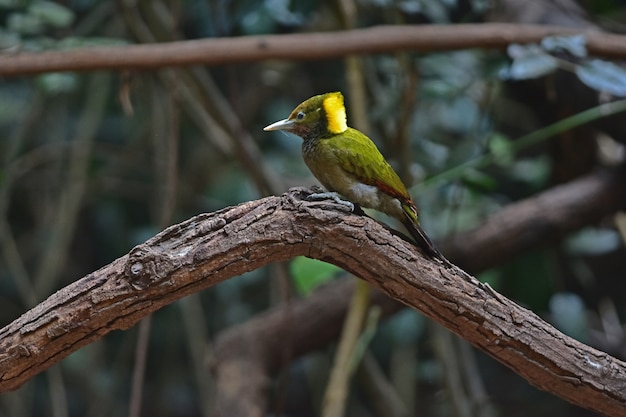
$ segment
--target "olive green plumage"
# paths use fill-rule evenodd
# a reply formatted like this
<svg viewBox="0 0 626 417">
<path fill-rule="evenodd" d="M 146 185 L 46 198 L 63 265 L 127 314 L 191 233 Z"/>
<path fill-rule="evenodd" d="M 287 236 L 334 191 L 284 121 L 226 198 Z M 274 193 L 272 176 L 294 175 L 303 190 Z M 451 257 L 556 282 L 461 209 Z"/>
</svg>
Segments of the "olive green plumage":
<svg viewBox="0 0 626 417">
<path fill-rule="evenodd" d="M 328 191 L 335 192 L 363 207 L 378 210 L 402 222 L 418 244 L 431 256 L 443 259 L 441 254 L 419 225 L 417 208 L 401 179 L 387 162 L 373 142 L 363 133 L 347 126 L 345 109 L 342 93 L 334 92 L 312 97 L 296 107 L 288 118 L 269 125 L 263 130 L 285 130 L 303 138 L 302 148 L 304 161 L 314 175 Z"/>
</svg>

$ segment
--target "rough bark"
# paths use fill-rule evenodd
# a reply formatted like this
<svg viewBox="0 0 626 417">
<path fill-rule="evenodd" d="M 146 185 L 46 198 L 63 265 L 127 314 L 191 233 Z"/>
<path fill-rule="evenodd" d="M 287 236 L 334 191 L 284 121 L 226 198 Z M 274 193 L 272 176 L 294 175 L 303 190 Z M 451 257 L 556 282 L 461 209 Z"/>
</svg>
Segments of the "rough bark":
<svg viewBox="0 0 626 417">
<path fill-rule="evenodd" d="M 249 321 L 226 330 L 217 337 L 215 345 L 215 370 L 219 402 L 217 406 L 221 415 L 234 415 L 263 416 L 267 410 L 267 397 L 264 390 L 272 372 L 277 371 L 279 364 L 324 345 L 337 338 L 352 289 L 350 282 L 337 282 L 326 286 L 308 298 L 257 316 Z M 449 258 L 470 272 L 476 273 L 501 263 L 526 250 L 550 243 L 586 225 L 598 222 L 608 214 L 626 206 L 626 196 L 623 192 L 626 176 L 626 172 L 599 172 L 508 206 L 489 217 L 480 227 L 445 240 L 440 247 Z M 382 293 L 375 291 L 372 295 L 372 303 L 381 306 L 383 316 L 397 311 L 403 305 L 393 302 Z M 250 369 L 263 378 L 249 378 L 245 376 Z M 245 375 L 239 378 L 232 378 L 237 375 Z"/>
<path fill-rule="evenodd" d="M 167 229 L 112 263 L 57 292 L 40 304 L 0 330 L 0 391 L 15 389 L 32 377 L 81 347 L 116 329 L 127 329 L 148 314 L 178 299 L 232 277 L 270 263 L 302 255 L 334 263 L 364 279 L 389 296 L 420 311 L 464 338 L 514 370 L 533 384 L 573 403 L 607 415 L 624 415 L 626 399 L 626 363 L 565 336 L 530 311 L 519 306 L 458 269 L 426 258 L 412 245 L 369 218 L 344 212 L 346 207 L 329 202 L 309 202 L 302 199 L 302 191 L 292 191 L 280 197 L 271 197 L 196 217 Z M 615 179 L 605 177 L 604 190 L 613 196 L 612 207 L 623 206 L 624 195 Z M 264 359 L 263 367 L 276 363 L 275 352 L 266 350 L 261 353 L 275 359 Z M 257 366 L 258 372 L 250 377 L 265 379 L 267 374 Z M 305 322 L 299 322 L 294 331 L 305 329 Z M 575 189 L 571 198 L 581 198 Z"/>
<path fill-rule="evenodd" d="M 505 48 L 512 43 L 537 43 L 546 36 L 584 34 L 587 39 L 587 48 L 590 54 L 618 59 L 626 57 L 626 45 L 625 36 L 558 26 L 492 23 L 481 24 L 386 26 L 322 33 L 254 36 L 180 41 L 155 44 L 129 45 L 31 53 L 26 52 L 0 57 L 0 75 L 5 76 L 25 75 L 57 71 L 84 71 L 108 69 L 148 69 L 192 65 L 218 65 L 259 61 L 271 59 L 300 59 L 305 60 L 339 58 L 350 54 L 379 53 L 406 50 L 426 52 L 475 48 Z"/>
</svg>

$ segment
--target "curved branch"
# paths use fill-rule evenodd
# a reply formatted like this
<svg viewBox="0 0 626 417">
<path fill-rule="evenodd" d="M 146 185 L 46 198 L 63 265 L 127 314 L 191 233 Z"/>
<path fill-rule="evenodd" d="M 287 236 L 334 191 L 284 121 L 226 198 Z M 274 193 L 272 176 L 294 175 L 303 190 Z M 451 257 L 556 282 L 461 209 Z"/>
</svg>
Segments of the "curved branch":
<svg viewBox="0 0 626 417">
<path fill-rule="evenodd" d="M 336 58 L 351 54 L 378 53 L 405 50 L 426 52 L 472 48 L 504 48 L 511 43 L 536 43 L 546 36 L 584 34 L 587 39 L 587 48 L 590 54 L 615 58 L 626 58 L 626 36 L 595 31 L 584 31 L 565 27 L 524 24 L 491 23 L 487 24 L 384 26 L 334 32 L 280 35 L 268 35 L 181 41 L 154 44 L 128 45 L 78 49 L 65 51 L 53 51 L 0 56 L 0 75 L 7 76 L 34 74 L 59 71 L 87 71 L 105 69 L 150 69 L 166 67 L 193 65 L 217 65 L 277 59 L 299 59 L 304 60 Z"/>
<path fill-rule="evenodd" d="M 511 204 L 490 216 L 485 222 L 475 229 L 456 234 L 440 245 L 447 257 L 462 268 L 473 273 L 503 264 L 520 253 L 546 244 L 556 242 L 568 234 L 585 226 L 596 223 L 608 215 L 626 207 L 626 196 L 623 192 L 623 188 L 626 183 L 626 171 L 622 169 L 612 173 L 605 171 L 596 172 L 566 184 L 552 188 L 533 197 Z"/>
<path fill-rule="evenodd" d="M 322 347 L 338 337 L 353 287 L 351 280 L 329 283 L 305 299 L 257 315 L 245 322 L 224 330 L 215 339 L 215 371 L 219 414 L 228 415 L 244 415 L 255 417 L 267 414 L 267 390 L 271 375 L 283 365 L 286 357 L 293 358 Z M 598 223 L 609 214 L 626 207 L 626 195 L 623 191 L 626 180 L 626 169 L 612 173 L 600 171 L 507 206 L 487 219 L 477 228 L 454 236 L 440 243 L 440 247 L 447 257 L 468 271 L 476 273 L 499 264 L 529 249 L 553 242 L 586 225 Z M 378 291 L 373 291 L 371 302 L 381 307 L 383 317 L 395 312 L 402 306 Z M 580 398 L 579 405 L 587 400 Z"/>
<path fill-rule="evenodd" d="M 609 415 L 623 414 L 626 398 L 626 363 L 565 336 L 530 311 L 519 306 L 455 267 L 450 267 L 423 257 L 413 245 L 392 234 L 382 226 L 369 218 L 343 212 L 344 206 L 328 202 L 309 202 L 303 199 L 303 191 L 296 190 L 279 197 L 269 197 L 212 213 L 200 215 L 165 230 L 112 263 L 66 287 L 0 330 L 0 391 L 15 389 L 30 378 L 85 345 L 116 329 L 128 329 L 143 317 L 174 301 L 227 279 L 267 264 L 303 255 L 333 263 L 361 277 L 386 294 L 418 310 L 464 338 L 514 370 L 533 384 L 576 404 Z"/>
</svg>

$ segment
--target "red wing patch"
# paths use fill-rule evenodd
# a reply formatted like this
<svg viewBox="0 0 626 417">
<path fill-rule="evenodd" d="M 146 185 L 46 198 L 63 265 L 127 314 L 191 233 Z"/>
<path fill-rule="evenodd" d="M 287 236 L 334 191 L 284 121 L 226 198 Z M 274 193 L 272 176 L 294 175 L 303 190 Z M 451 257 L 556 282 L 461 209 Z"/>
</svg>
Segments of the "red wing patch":
<svg viewBox="0 0 626 417">
<path fill-rule="evenodd" d="M 399 199 L 404 204 L 406 199 L 407 201 L 407 196 L 403 195 L 396 190 L 391 186 L 388 184 L 378 180 L 374 180 L 374 185 L 386 194 Z"/>
</svg>

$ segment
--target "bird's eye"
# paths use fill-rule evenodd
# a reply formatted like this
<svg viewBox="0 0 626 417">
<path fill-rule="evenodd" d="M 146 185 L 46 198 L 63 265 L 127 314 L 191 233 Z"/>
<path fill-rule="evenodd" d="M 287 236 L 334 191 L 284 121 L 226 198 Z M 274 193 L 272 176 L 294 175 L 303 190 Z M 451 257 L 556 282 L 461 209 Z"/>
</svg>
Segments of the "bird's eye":
<svg viewBox="0 0 626 417">
<path fill-rule="evenodd" d="M 305 113 L 301 111 L 297 113 L 296 118 L 298 120 L 303 120 L 305 116 Z"/>
</svg>

